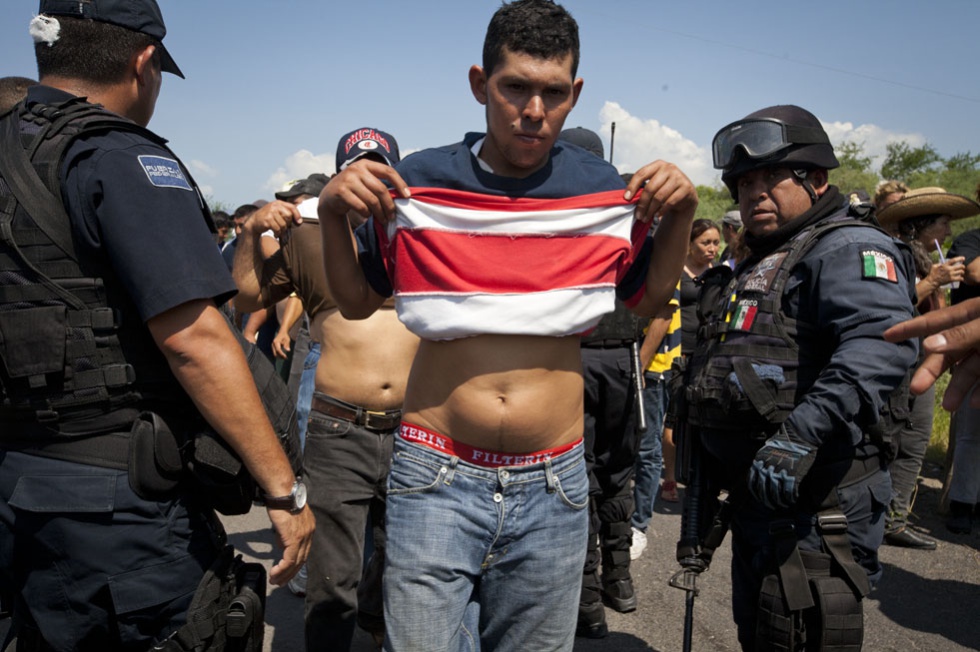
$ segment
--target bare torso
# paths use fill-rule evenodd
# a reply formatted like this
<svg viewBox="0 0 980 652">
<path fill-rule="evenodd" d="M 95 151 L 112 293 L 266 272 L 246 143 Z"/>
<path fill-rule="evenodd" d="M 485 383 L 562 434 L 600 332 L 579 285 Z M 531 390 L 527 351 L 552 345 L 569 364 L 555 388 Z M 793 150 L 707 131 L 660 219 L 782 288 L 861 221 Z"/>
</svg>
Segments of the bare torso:
<svg viewBox="0 0 980 652">
<path fill-rule="evenodd" d="M 315 390 L 339 399 L 372 410 L 384 410 L 401 408 L 405 395 L 406 384 L 418 344 L 419 338 L 408 331 L 397 318 L 394 309 L 386 306 L 367 319 L 354 321 L 345 319 L 336 308 L 320 312 L 314 317 L 311 332 L 321 344 L 321 358 L 316 370 Z"/>
<path fill-rule="evenodd" d="M 581 372 L 580 341 L 577 336 L 559 338 L 510 335 L 482 335 L 448 341 L 422 341 L 412 367 L 404 408 L 404 419 L 469 445 L 494 451 L 524 453 L 542 450 L 577 441 L 583 434 L 583 384 Z"/>
</svg>

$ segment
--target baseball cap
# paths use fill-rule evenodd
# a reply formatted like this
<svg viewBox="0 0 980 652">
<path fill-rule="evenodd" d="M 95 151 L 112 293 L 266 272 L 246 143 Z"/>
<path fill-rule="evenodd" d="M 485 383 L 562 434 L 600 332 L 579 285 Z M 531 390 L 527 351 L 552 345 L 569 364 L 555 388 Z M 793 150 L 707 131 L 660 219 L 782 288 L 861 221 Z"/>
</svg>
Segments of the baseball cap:
<svg viewBox="0 0 980 652">
<path fill-rule="evenodd" d="M 329 181 L 329 177 L 321 173 L 313 173 L 308 177 L 297 181 L 291 185 L 288 189 L 275 193 L 276 199 L 287 201 L 304 194 L 307 194 L 315 197 L 319 196 L 324 187 Z"/>
<path fill-rule="evenodd" d="M 357 159 L 370 155 L 378 157 L 390 166 L 396 165 L 400 159 L 397 141 L 389 134 L 374 128 L 364 127 L 345 134 L 339 141 L 336 154 L 336 167 L 338 172 L 343 170 Z"/>
<path fill-rule="evenodd" d="M 600 158 L 604 158 L 604 150 L 602 142 L 600 138 L 595 132 L 585 128 L 578 127 L 563 130 L 559 135 L 559 140 L 567 142 L 582 148 L 594 154 Z"/>
<path fill-rule="evenodd" d="M 183 74 L 162 42 L 166 34 L 166 29 L 161 12 L 156 0 L 40 0 L 38 13 L 50 16 L 67 16 L 90 19 L 95 21 L 108 23 L 151 36 L 160 43 L 158 48 L 162 59 L 162 70 L 183 78 Z"/>
<path fill-rule="evenodd" d="M 722 218 L 722 223 L 735 227 L 737 229 L 741 229 L 743 225 L 741 218 L 740 211 L 738 210 L 732 210 L 725 213 Z"/>
</svg>

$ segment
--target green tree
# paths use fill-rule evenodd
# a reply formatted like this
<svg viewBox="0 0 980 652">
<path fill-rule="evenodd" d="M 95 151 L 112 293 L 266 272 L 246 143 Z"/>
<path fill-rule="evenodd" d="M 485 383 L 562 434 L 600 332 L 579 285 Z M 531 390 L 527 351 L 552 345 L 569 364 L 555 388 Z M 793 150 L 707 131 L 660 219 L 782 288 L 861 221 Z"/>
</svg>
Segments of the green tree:
<svg viewBox="0 0 980 652">
<path fill-rule="evenodd" d="M 734 203 L 727 187 L 723 186 L 717 187 L 698 185 L 696 188 L 698 194 L 699 202 L 696 212 L 695 217 L 697 219 L 705 218 L 714 221 L 720 225 L 721 218 L 727 211 L 739 208 Z"/>
<path fill-rule="evenodd" d="M 927 173 L 937 164 L 943 161 L 932 145 L 928 144 L 913 148 L 907 141 L 899 141 L 886 144 L 886 156 L 881 168 L 881 176 L 885 179 L 894 179 L 914 186 L 913 175 Z"/>
<path fill-rule="evenodd" d="M 837 186 L 844 194 L 861 188 L 872 197 L 878 181 L 878 175 L 872 171 L 872 157 L 864 155 L 864 144 L 847 141 L 835 146 L 835 154 L 840 164 L 839 167 L 829 172 L 830 183 Z"/>
</svg>

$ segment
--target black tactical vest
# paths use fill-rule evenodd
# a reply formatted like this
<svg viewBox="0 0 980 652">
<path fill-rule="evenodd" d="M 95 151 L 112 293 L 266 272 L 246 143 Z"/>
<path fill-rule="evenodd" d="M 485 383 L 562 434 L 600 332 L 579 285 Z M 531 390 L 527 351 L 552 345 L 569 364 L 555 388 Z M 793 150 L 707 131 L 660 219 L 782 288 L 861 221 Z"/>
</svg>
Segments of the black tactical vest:
<svg viewBox="0 0 980 652">
<path fill-rule="evenodd" d="M 606 341 L 622 340 L 623 345 L 641 338 L 645 322 L 631 312 L 621 300 L 615 299 L 615 311 L 604 315 L 595 329 L 590 333 L 582 337 L 582 344 L 586 345 Z"/>
<path fill-rule="evenodd" d="M 78 98 L 57 105 L 21 104 L 0 120 L 0 386 L 0 443 L 37 436 L 32 424 L 42 424 L 67 435 L 65 424 L 84 419 L 88 433 L 128 427 L 145 401 L 191 406 L 107 261 L 76 257 L 71 224 L 62 201 L 60 171 L 67 148 L 80 136 L 120 130 L 134 132 L 165 148 L 164 141 L 152 132 Z M 211 220 L 202 200 L 202 219 Z"/>
<path fill-rule="evenodd" d="M 698 346 L 689 366 L 689 384 L 686 391 L 690 423 L 707 429 L 740 432 L 767 437 L 785 420 L 804 394 L 812 387 L 833 353 L 830 346 L 801 349 L 797 343 L 800 336 L 815 344 L 822 340 L 814 335 L 816 326 L 791 318 L 782 311 L 782 297 L 792 269 L 828 231 L 843 227 L 878 228 L 870 224 L 843 215 L 822 221 L 802 231 L 764 258 L 746 273 L 737 276 L 726 266 L 715 267 L 705 274 L 699 302 L 700 329 Z M 872 442 L 887 449 L 893 432 L 903 425 L 908 415 L 908 375 L 879 415 L 879 423 L 868 432 Z"/>
</svg>

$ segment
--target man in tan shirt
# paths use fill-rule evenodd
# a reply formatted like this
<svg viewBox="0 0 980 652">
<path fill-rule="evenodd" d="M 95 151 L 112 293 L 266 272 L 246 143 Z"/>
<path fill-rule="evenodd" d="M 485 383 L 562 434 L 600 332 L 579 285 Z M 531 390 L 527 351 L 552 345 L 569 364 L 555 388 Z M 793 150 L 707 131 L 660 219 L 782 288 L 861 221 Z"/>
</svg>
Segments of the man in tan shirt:
<svg viewBox="0 0 980 652">
<path fill-rule="evenodd" d="M 327 287 L 316 212 L 316 197 L 297 205 L 277 200 L 260 209 L 247 221 L 235 259 L 234 276 L 240 291 L 236 298 L 236 309 L 250 311 L 270 305 L 296 291 L 311 319 L 311 336 L 321 347 L 304 453 L 310 504 L 319 525 L 309 556 L 305 619 L 307 649 L 348 650 L 356 621 L 379 638 L 384 630 L 381 608 L 381 572 L 385 550 L 384 521 L 385 485 L 390 464 L 393 434 L 400 421 L 407 377 L 419 341 L 398 320 L 390 301 L 366 320 L 352 321 L 342 316 Z M 384 139 L 361 138 L 350 148 L 342 148 L 351 135 L 342 138 L 337 161 L 338 169 L 364 155 L 392 164 L 398 161 L 397 143 L 386 133 Z M 369 516 L 373 527 L 375 553 L 362 581 L 361 573 L 366 523 Z M 271 229 L 281 238 L 281 248 L 266 260 L 259 245 L 260 234 Z"/>
</svg>

